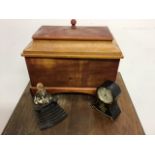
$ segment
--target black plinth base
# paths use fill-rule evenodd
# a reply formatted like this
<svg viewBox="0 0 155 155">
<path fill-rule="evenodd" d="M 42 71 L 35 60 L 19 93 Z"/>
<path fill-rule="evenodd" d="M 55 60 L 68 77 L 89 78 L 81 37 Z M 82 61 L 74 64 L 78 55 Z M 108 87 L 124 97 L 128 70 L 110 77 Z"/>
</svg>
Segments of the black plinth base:
<svg viewBox="0 0 155 155">
<path fill-rule="evenodd" d="M 66 118 L 67 114 L 56 102 L 52 102 L 52 103 L 42 106 L 43 105 L 35 105 L 34 110 L 35 108 L 37 119 L 38 117 L 38 122 L 40 129 L 45 129 L 51 127 L 52 127 Z"/>
<path fill-rule="evenodd" d="M 105 103 L 102 107 L 102 104 L 98 104 L 91 106 L 94 108 L 102 114 L 103 114 L 108 117 L 112 119 L 113 120 L 115 120 L 121 113 L 121 111 L 117 103 L 117 101 L 116 101 L 110 105 L 105 105 Z"/>
</svg>

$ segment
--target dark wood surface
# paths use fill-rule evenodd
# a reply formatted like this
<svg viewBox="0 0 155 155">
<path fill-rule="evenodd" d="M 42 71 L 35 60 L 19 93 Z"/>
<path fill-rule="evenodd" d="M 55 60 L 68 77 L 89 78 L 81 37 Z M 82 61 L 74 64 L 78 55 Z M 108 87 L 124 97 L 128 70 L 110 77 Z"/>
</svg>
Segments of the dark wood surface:
<svg viewBox="0 0 155 155">
<path fill-rule="evenodd" d="M 67 135 L 74 134 L 112 134 L 144 134 L 144 132 L 133 105 L 126 88 L 122 78 L 121 77 L 120 73 L 118 73 L 117 78 L 117 82 L 121 88 L 122 92 L 119 98 L 119 105 L 122 112 L 118 118 L 114 121 L 107 118 L 95 110 L 91 108 L 90 103 L 93 102 L 93 98 L 91 96 L 77 95 L 61 95 L 59 100 L 59 104 L 63 107 L 68 114 L 68 116 L 65 120 L 53 127 L 42 131 L 39 128 L 36 121 L 36 117 L 32 107 L 33 106 L 32 98 L 29 91 L 29 84 L 23 94 L 12 115 L 3 132 L 3 134 L 57 134 L 55 135 L 63 134 Z"/>
<path fill-rule="evenodd" d="M 112 41 L 113 39 L 113 37 L 111 33 L 108 28 L 109 27 L 87 27 L 77 26 L 74 28 L 71 27 L 73 26 L 41 26 L 33 36 L 32 38 L 36 40 L 38 39 L 43 40 L 47 39 L 48 40 L 82 40 L 99 40 Z"/>
</svg>

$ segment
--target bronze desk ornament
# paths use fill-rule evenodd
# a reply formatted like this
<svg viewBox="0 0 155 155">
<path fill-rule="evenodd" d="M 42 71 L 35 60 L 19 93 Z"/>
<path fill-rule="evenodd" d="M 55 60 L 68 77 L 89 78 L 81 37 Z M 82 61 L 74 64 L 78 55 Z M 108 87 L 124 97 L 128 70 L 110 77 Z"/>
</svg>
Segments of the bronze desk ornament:
<svg viewBox="0 0 155 155">
<path fill-rule="evenodd" d="M 34 97 L 34 101 L 35 105 L 34 104 L 34 109 L 36 112 L 40 129 L 45 129 L 53 126 L 65 119 L 67 115 L 65 111 L 57 104 L 57 97 L 46 92 L 46 90 L 43 84 L 42 83 L 38 83 L 37 86 L 37 91 Z"/>
<path fill-rule="evenodd" d="M 37 86 L 37 90 L 36 94 L 34 98 L 34 103 L 40 105 L 42 105 L 50 103 L 52 100 L 52 96 L 46 92 L 46 89 L 45 89 L 43 84 L 42 83 L 38 83 Z"/>
</svg>

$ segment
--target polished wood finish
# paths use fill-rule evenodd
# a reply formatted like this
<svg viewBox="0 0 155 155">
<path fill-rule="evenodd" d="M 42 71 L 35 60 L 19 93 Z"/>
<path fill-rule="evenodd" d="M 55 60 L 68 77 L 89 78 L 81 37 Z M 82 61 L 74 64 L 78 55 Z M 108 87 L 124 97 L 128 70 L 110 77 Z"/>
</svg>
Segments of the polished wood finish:
<svg viewBox="0 0 155 155">
<path fill-rule="evenodd" d="M 47 91 L 48 92 L 52 94 L 63 93 L 81 93 L 86 94 L 95 95 L 96 91 L 96 87 L 45 87 Z M 37 90 L 37 89 L 36 87 L 32 87 L 31 85 L 30 90 L 33 96 L 36 92 Z"/>
<path fill-rule="evenodd" d="M 22 54 L 25 58 L 30 78 L 31 86 L 31 90 L 32 94 L 36 90 L 35 85 L 39 82 L 43 83 L 45 87 L 47 87 L 48 91 L 52 93 L 63 92 L 75 91 L 80 92 L 85 92 L 91 94 L 94 92 L 93 90 L 99 86 L 106 80 L 115 81 L 118 69 L 119 62 L 121 58 L 123 58 L 122 52 L 113 38 L 108 28 L 106 27 L 81 27 L 77 26 L 76 21 L 72 19 L 70 27 L 60 26 L 43 26 L 33 35 L 33 39 L 31 43 L 25 48 Z"/>
<path fill-rule="evenodd" d="M 25 48 L 22 54 L 22 56 L 27 57 L 34 57 L 53 58 L 65 58 L 88 59 L 119 59 L 123 58 L 123 55 L 115 41 L 109 42 L 111 41 L 74 41 L 68 40 L 70 41 L 58 40 L 34 40 Z"/>
<path fill-rule="evenodd" d="M 101 40 L 112 41 L 113 39 L 113 37 L 111 33 L 108 28 L 109 27 L 88 27 L 76 26 L 76 28 L 72 26 L 41 26 L 33 36 L 32 38 L 35 40 L 70 40 Z"/>
<path fill-rule="evenodd" d="M 39 82 L 43 83 L 45 87 L 94 87 L 92 88 L 97 87 L 102 84 L 105 80 L 110 80 L 115 81 L 117 73 L 118 66 L 119 64 L 119 60 L 91 60 L 71 59 L 58 59 L 38 58 L 26 58 L 26 62 L 30 77 L 31 83 L 33 87 Z"/>
<path fill-rule="evenodd" d="M 135 110 L 126 88 L 120 74 L 118 74 L 116 82 L 121 87 L 122 92 L 119 98 L 119 105 L 122 112 L 118 118 L 114 121 L 110 120 L 110 119 L 105 117 L 94 109 L 91 108 L 90 104 L 94 101 L 93 97 L 85 95 L 60 95 L 59 103 L 65 110 L 68 114 L 68 117 L 63 121 L 57 125 L 51 128 L 41 131 L 38 126 L 36 121 L 36 117 L 33 108 L 33 104 L 31 95 L 29 91 L 29 84 L 23 94 L 12 115 L 3 132 L 3 134 L 31 134 L 52 134 L 56 135 L 63 134 L 61 135 L 84 134 L 94 134 L 92 135 L 101 134 L 144 134 L 144 132 Z"/>
</svg>

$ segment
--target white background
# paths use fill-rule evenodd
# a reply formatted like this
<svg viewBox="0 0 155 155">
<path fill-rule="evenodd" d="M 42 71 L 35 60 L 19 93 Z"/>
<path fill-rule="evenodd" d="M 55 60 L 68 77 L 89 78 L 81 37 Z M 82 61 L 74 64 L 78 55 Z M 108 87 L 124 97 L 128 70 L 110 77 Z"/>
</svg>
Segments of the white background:
<svg viewBox="0 0 155 155">
<path fill-rule="evenodd" d="M 102 26 L 107 25 L 110 29 L 118 43 L 124 55 L 124 59 L 122 59 L 120 65 L 119 70 L 122 75 L 139 117 L 146 134 L 155 134 L 155 120 L 154 122 L 155 114 L 154 110 L 155 108 L 155 81 L 154 83 L 155 75 L 155 40 L 154 42 L 155 34 L 155 20 L 80 20 L 79 18 L 77 25 L 95 25 Z M 29 80 L 26 65 L 24 59 L 21 55 L 22 51 L 25 47 L 31 40 L 32 34 L 42 25 L 70 25 L 70 20 L 0 20 L 0 72 L 1 74 L 0 79 L 1 83 L 0 96 L 0 131 L 1 133 L 6 124 Z"/>
</svg>

